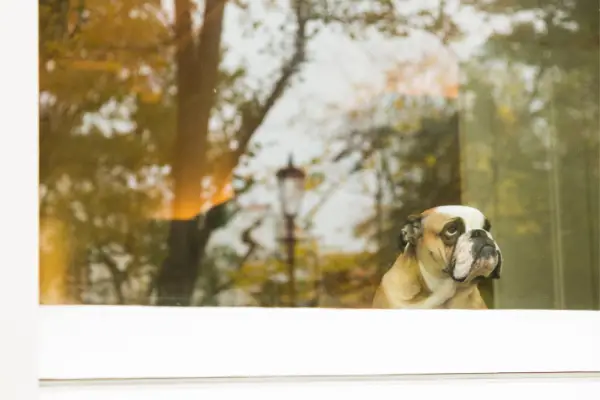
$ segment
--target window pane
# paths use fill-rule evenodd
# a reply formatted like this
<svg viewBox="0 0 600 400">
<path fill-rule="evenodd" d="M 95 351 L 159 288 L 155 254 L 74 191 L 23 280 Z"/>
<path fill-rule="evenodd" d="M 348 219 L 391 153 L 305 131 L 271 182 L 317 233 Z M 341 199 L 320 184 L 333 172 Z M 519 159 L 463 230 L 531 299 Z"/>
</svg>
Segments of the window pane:
<svg viewBox="0 0 600 400">
<path fill-rule="evenodd" d="M 40 1 L 40 301 L 45 304 L 136 304 L 153 305 L 371 308 L 378 287 L 388 306 L 481 308 L 480 295 L 488 308 L 600 309 L 600 272 L 599 28 L 598 1 L 504 1 L 274 0 L 254 1 L 188 0 Z M 482 219 L 455 209 L 427 209 L 458 204 L 476 207 L 491 224 L 491 233 L 477 238 L 474 230 L 489 230 Z M 454 274 L 463 254 L 472 254 L 466 283 Z M 483 241 L 499 248 L 486 265 L 482 258 Z M 455 241 L 447 227 L 457 217 L 461 218 Z M 299 210 L 294 218 L 284 218 L 282 209 Z M 423 299 L 439 296 L 435 306 Z M 409 215 L 422 215 L 407 226 Z"/>
</svg>

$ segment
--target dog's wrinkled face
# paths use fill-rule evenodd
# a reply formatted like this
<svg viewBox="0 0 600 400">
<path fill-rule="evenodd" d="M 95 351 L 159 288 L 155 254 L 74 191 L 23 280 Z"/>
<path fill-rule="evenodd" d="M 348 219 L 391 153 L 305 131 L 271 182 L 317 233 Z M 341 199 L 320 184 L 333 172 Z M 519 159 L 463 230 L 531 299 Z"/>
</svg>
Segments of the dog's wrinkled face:
<svg viewBox="0 0 600 400">
<path fill-rule="evenodd" d="M 427 210 L 420 215 L 410 216 L 402 231 L 401 245 L 404 250 L 412 247 L 418 259 L 426 270 L 431 274 L 437 275 L 448 274 L 457 282 L 470 282 L 478 278 L 499 278 L 502 261 L 500 249 L 490 233 L 491 226 L 489 221 L 478 209 L 465 206 L 442 206 Z"/>
</svg>

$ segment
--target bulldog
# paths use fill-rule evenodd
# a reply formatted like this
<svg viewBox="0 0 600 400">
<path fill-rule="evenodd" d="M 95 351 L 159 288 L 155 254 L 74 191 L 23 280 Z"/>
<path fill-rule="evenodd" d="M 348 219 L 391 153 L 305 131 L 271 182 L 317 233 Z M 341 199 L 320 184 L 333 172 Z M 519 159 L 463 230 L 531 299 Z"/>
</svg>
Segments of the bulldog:
<svg viewBox="0 0 600 400">
<path fill-rule="evenodd" d="M 383 277 L 373 299 L 373 308 L 436 309 L 452 308 L 469 309 L 487 309 L 476 284 L 483 278 L 499 279 L 501 270 L 502 258 L 500 249 L 490 233 L 491 225 L 488 219 L 476 208 L 465 206 L 440 206 L 425 211 L 418 215 L 411 215 L 407 220 L 402 230 L 400 241 L 401 252 L 394 264 Z"/>
</svg>

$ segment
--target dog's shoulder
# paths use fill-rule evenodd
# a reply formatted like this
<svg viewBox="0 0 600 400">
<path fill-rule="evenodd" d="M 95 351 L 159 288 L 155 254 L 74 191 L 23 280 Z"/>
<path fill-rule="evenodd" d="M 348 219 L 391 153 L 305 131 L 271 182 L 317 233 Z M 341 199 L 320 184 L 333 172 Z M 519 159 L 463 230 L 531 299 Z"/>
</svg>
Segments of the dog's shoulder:
<svg viewBox="0 0 600 400">
<path fill-rule="evenodd" d="M 383 289 L 381 285 L 376 289 L 372 304 L 372 308 L 381 309 L 385 309 L 392 308 Z"/>
<path fill-rule="evenodd" d="M 373 308 L 401 308 L 411 303 L 429 295 L 428 291 L 421 276 L 418 263 L 415 257 L 409 253 L 403 253 L 397 259 L 393 266 L 386 273 L 383 277 L 381 283 L 376 292 L 373 302 Z"/>
</svg>

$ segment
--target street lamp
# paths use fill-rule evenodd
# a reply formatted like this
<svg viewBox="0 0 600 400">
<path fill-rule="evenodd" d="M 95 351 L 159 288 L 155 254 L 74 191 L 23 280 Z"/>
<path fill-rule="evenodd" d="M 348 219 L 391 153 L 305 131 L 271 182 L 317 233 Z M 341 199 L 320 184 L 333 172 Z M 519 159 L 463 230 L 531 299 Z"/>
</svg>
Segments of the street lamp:
<svg viewBox="0 0 600 400">
<path fill-rule="evenodd" d="M 287 254 L 289 281 L 289 301 L 291 306 L 294 307 L 296 303 L 295 299 L 296 295 L 295 290 L 295 248 L 296 244 L 295 229 L 295 219 L 299 211 L 305 188 L 305 173 L 300 169 L 294 166 L 292 155 L 290 155 L 287 166 L 277 171 L 276 175 L 277 179 L 280 199 L 285 225 L 285 234 L 284 241 L 287 246 Z"/>
</svg>

